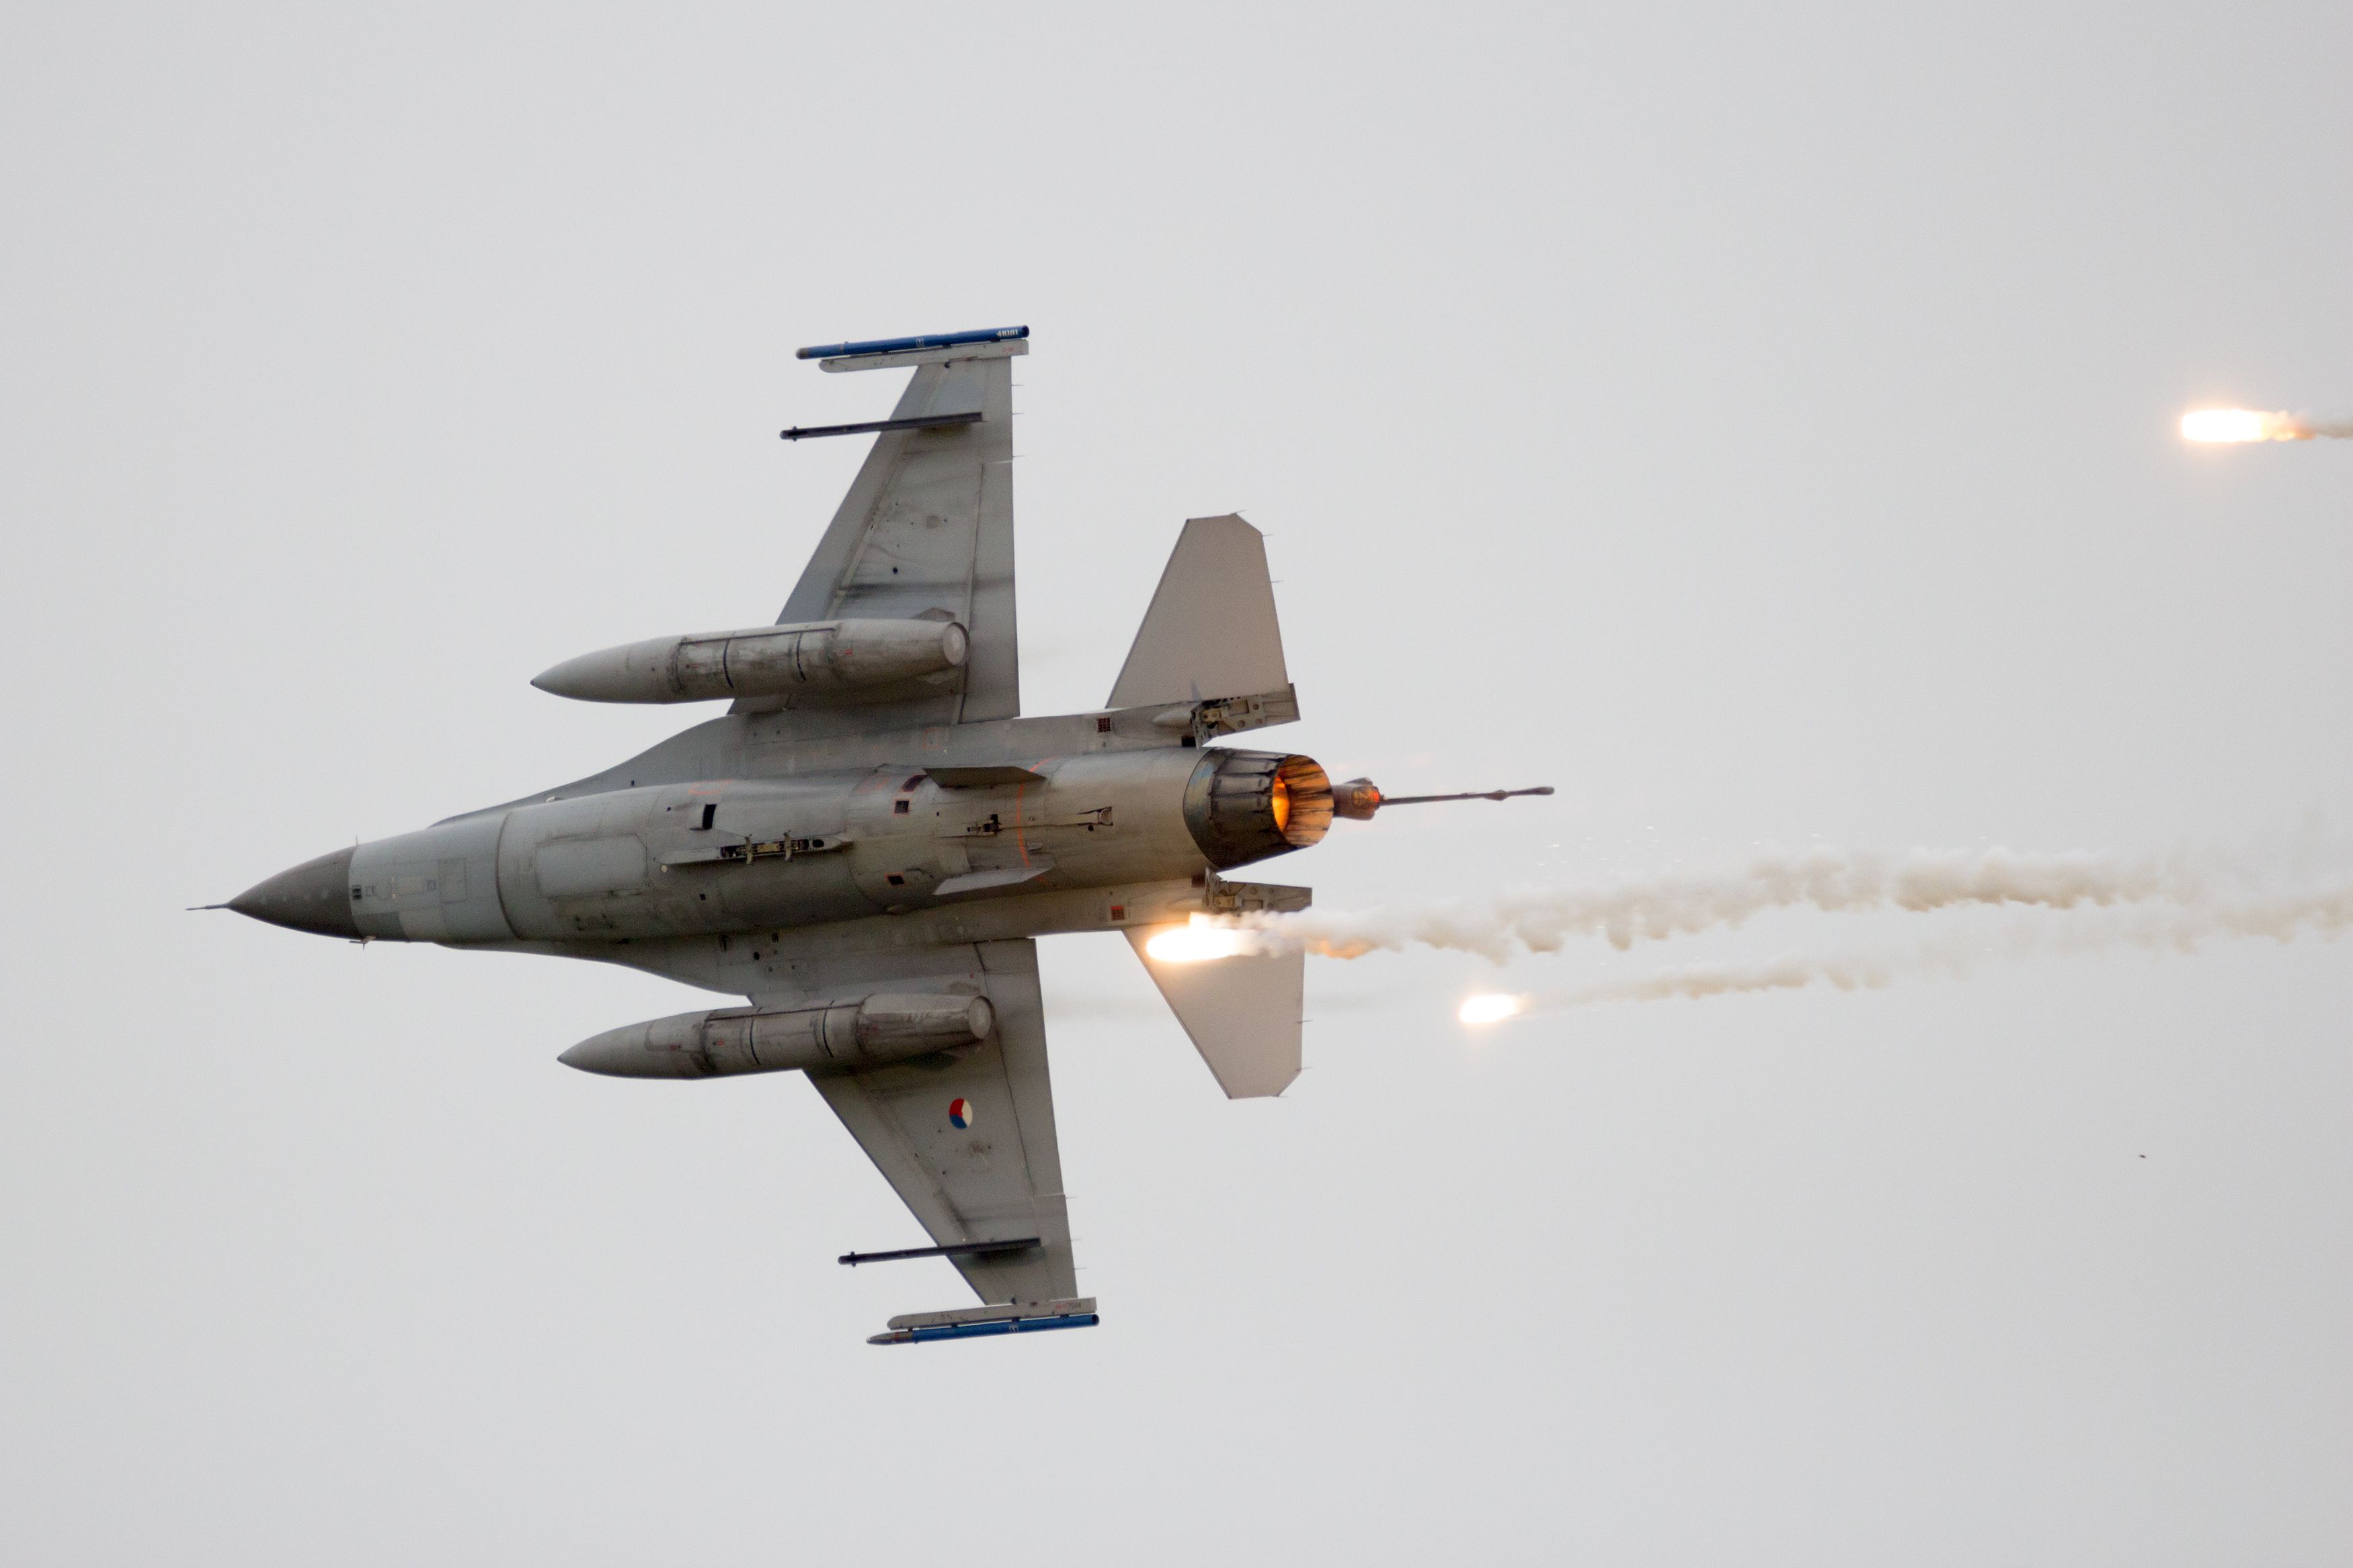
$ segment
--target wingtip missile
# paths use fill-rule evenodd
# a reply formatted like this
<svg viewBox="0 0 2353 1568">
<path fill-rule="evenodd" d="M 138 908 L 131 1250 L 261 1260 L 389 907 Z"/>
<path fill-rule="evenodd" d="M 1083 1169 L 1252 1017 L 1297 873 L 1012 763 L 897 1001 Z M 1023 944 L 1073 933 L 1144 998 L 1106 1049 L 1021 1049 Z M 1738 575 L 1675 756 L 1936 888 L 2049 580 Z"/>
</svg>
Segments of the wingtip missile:
<svg viewBox="0 0 2353 1568">
<path fill-rule="evenodd" d="M 869 1337 L 870 1344 L 910 1344 L 934 1341 L 1035 1332 L 1061 1329 L 1098 1326 L 1101 1321 L 1093 1298 L 1075 1298 L 1033 1304 L 997 1303 L 979 1307 L 904 1315 L 890 1319 L 885 1332 Z"/>
<path fill-rule="evenodd" d="M 1053 1330 L 1098 1326 L 1101 1321 L 1099 1314 L 1086 1313 L 1047 1318 L 1028 1318 L 888 1331 L 868 1337 L 867 1343 L 881 1345 L 917 1343 L 940 1341 L 1035 1332 Z"/>
<path fill-rule="evenodd" d="M 893 353 L 921 351 L 1029 338 L 1029 327 L 1023 325 L 1004 328 L 807 346 L 796 350 L 796 358 L 820 360 Z"/>
</svg>

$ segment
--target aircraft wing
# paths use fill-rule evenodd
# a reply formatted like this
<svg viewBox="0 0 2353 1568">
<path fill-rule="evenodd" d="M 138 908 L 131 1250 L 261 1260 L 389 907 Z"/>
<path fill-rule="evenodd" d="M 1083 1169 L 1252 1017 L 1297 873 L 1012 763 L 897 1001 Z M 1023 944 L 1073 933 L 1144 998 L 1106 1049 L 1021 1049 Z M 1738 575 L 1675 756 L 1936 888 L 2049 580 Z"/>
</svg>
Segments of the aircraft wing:
<svg viewBox="0 0 2353 1568">
<path fill-rule="evenodd" d="M 1019 711 L 1011 467 L 1010 357 L 1028 352 L 1026 341 L 1001 341 L 827 358 L 823 369 L 915 369 L 885 426 L 930 420 L 928 426 L 882 429 L 778 618 L 778 625 L 847 619 L 952 619 L 964 626 L 971 640 L 960 683 L 895 703 L 861 705 L 842 719 L 859 729 L 920 727 L 1017 717 Z M 739 700 L 735 712 L 768 712 L 787 706 L 783 697 Z"/>
<path fill-rule="evenodd" d="M 860 1071 L 808 1075 L 822 1095 L 938 1247 L 1034 1239 L 1034 1247 L 949 1257 L 983 1301 L 1039 1308 L 1076 1298 L 1075 1272 L 1060 1173 L 1034 942 L 1027 938 L 903 951 L 859 960 L 859 982 L 920 991 L 979 990 L 988 997 L 997 1019 L 992 1037 L 972 1047 Z"/>
</svg>

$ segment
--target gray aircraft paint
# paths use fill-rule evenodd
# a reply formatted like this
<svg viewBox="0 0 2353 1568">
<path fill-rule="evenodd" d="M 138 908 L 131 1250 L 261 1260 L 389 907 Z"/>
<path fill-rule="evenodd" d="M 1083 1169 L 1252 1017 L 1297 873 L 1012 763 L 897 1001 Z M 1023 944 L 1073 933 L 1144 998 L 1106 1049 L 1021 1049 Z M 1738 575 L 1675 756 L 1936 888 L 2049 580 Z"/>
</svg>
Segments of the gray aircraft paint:
<svg viewBox="0 0 2353 1568">
<path fill-rule="evenodd" d="M 1018 717 L 1008 371 L 1018 340 L 825 361 L 826 370 L 915 367 L 894 420 L 978 414 L 977 421 L 881 432 L 774 627 L 639 639 L 558 663 L 533 683 L 577 700 L 663 703 L 733 696 L 732 709 L 596 775 L 294 867 L 233 900 L 240 913 L 322 934 L 556 955 L 638 967 L 754 1004 L 621 1026 L 565 1052 L 566 1064 L 618 1076 L 693 1078 L 802 1069 L 940 1247 L 1021 1239 L 1035 1245 L 950 1259 L 1008 1322 L 1092 1321 L 1092 1303 L 1077 1299 L 1033 947 L 1039 934 L 1124 931 L 1229 1096 L 1277 1095 L 1301 1070 L 1300 955 L 1240 956 L 1179 972 L 1146 952 L 1149 932 L 1214 909 L 1305 906 L 1308 890 L 1225 882 L 1219 871 L 1315 843 L 1333 816 L 1330 783 L 1310 760 L 1208 745 L 1219 737 L 1297 718 L 1260 534 L 1236 515 L 1187 523 L 1104 712 L 1038 719 Z"/>
</svg>

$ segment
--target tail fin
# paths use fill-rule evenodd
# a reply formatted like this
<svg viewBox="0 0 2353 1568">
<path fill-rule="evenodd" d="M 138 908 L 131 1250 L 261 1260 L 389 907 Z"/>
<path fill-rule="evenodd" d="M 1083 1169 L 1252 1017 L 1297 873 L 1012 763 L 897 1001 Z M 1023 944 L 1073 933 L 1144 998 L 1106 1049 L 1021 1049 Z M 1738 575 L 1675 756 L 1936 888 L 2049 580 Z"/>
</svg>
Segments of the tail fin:
<svg viewBox="0 0 2353 1568">
<path fill-rule="evenodd" d="M 1154 932 L 1132 930 L 1125 934 L 1229 1099 L 1278 1096 L 1301 1072 L 1304 952 L 1231 956 L 1198 963 L 1167 963 L 1150 956 L 1145 944 Z"/>
<path fill-rule="evenodd" d="M 1290 685 L 1261 533 L 1237 515 L 1188 520 L 1178 539 L 1107 705 L 1114 709 L 1268 695 L 1289 692 Z"/>
</svg>

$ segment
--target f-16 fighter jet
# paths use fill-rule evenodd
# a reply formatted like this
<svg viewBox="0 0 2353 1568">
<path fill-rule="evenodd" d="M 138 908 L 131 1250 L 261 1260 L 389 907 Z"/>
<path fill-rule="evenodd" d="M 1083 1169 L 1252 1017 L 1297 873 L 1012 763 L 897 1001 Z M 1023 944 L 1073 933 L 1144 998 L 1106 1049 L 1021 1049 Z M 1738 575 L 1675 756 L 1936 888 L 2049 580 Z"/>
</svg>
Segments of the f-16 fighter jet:
<svg viewBox="0 0 2353 1568">
<path fill-rule="evenodd" d="M 1278 1095 L 1301 1070 L 1303 956 L 1297 950 L 1185 964 L 1152 955 L 1150 939 L 1201 913 L 1303 909 L 1309 889 L 1226 879 L 1231 869 L 1318 843 L 1337 816 L 1370 818 L 1384 801 L 1367 780 L 1335 786 L 1310 758 L 1211 742 L 1296 718 L 1261 534 L 1237 515 L 1188 521 L 1103 710 L 1059 717 L 1019 716 L 1009 370 L 1029 335 L 1018 328 L 802 349 L 827 372 L 913 370 L 888 420 L 784 431 L 786 439 L 873 432 L 872 449 L 775 625 L 636 641 L 557 664 L 533 684 L 568 699 L 626 703 L 728 702 L 727 711 L 592 777 L 309 861 L 260 883 L 227 906 L 260 921 L 319 934 L 556 955 L 630 965 L 749 1001 L 604 1032 L 562 1054 L 567 1066 L 628 1079 L 694 1079 L 804 1071 L 929 1234 L 933 1247 L 843 1257 L 844 1263 L 940 1256 L 958 1268 L 983 1305 L 895 1317 L 873 1342 L 902 1343 L 1094 1324 L 1095 1302 L 1078 1294 L 1058 1147 L 1034 941 L 1045 933 L 1124 931 L 1229 1097 Z"/>
</svg>

